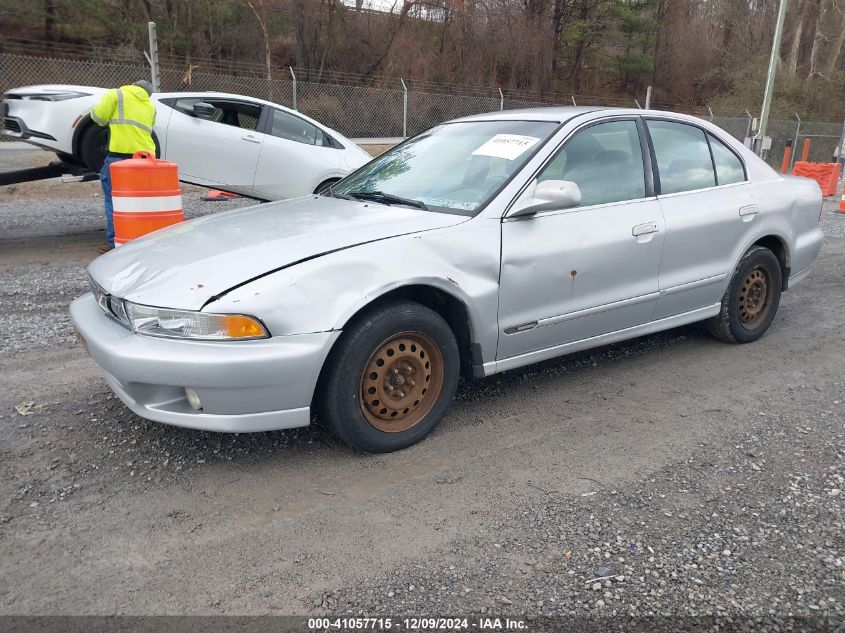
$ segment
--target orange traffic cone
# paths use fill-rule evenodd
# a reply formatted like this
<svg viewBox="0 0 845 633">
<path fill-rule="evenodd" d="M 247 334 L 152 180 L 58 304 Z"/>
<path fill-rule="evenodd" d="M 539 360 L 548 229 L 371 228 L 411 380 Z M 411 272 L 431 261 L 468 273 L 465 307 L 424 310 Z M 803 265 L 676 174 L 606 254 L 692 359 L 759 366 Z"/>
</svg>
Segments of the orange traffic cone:
<svg viewBox="0 0 845 633">
<path fill-rule="evenodd" d="M 841 197 L 838 211 L 841 213 L 845 213 L 845 187 L 844 185 Z"/>
<path fill-rule="evenodd" d="M 217 201 L 240 197 L 240 195 L 233 193 L 214 189 L 210 189 L 208 193 L 204 200 L 209 201 Z"/>
</svg>

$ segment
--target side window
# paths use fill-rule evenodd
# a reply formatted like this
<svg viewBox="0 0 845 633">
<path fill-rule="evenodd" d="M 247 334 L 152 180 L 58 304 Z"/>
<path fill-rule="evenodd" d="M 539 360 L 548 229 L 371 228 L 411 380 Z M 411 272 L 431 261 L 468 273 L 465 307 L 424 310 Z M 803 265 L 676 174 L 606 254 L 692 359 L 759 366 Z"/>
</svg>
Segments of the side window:
<svg viewBox="0 0 845 633">
<path fill-rule="evenodd" d="M 715 186 L 716 182 L 709 148 L 704 131 L 692 125 L 650 119 L 647 124 L 654 148 L 660 183 L 660 193 L 665 194 L 682 192 Z"/>
<path fill-rule="evenodd" d="M 743 165 L 739 157 L 716 137 L 708 133 L 707 135 L 712 153 L 715 166 L 717 183 L 719 185 L 731 184 L 745 181 L 745 173 Z"/>
<path fill-rule="evenodd" d="M 274 109 L 271 129 L 270 134 L 280 138 L 312 145 L 324 145 L 323 132 L 313 125 L 298 117 L 287 113 L 281 110 Z"/>
<path fill-rule="evenodd" d="M 261 112 L 261 106 L 240 102 L 198 97 L 178 98 L 173 104 L 174 109 L 193 117 L 198 117 L 193 109 L 196 103 L 203 102 L 211 105 L 214 109 L 212 114 L 207 120 L 249 130 L 256 130 Z"/>
<path fill-rule="evenodd" d="M 195 104 L 203 101 L 203 99 L 198 97 L 192 97 L 188 98 L 177 98 L 172 104 L 173 108 L 182 113 L 192 117 L 197 117 L 193 110 Z M 219 107 L 215 107 L 213 114 L 209 120 L 218 121 L 222 116 L 223 112 Z"/>
<path fill-rule="evenodd" d="M 579 132 L 563 146 L 538 176 L 538 181 L 553 180 L 562 180 L 575 182 L 581 190 L 583 206 L 645 198 L 645 183 L 641 149 L 636 122 L 627 120 L 602 123 L 591 126 Z"/>
</svg>

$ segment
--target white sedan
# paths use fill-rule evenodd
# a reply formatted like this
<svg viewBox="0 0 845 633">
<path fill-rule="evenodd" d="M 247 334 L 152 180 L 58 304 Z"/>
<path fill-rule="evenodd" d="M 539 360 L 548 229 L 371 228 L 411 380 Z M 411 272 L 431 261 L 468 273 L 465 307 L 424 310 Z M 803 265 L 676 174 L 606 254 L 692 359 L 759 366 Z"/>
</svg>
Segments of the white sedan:
<svg viewBox="0 0 845 633">
<path fill-rule="evenodd" d="M 337 132 L 299 113 L 268 101 L 233 94 L 205 92 L 192 93 L 174 92 L 151 95 L 156 107 L 154 135 L 160 157 L 177 163 L 182 181 L 226 190 L 265 200 L 288 198 L 317 192 L 368 162 L 371 157 L 354 143 Z M 95 125 L 88 114 L 107 89 L 97 87 L 66 85 L 42 85 L 17 88 L 6 92 L 3 103 L 4 134 L 57 153 L 63 161 L 82 164 L 97 171 L 104 160 L 108 137 L 108 129 Z"/>
</svg>

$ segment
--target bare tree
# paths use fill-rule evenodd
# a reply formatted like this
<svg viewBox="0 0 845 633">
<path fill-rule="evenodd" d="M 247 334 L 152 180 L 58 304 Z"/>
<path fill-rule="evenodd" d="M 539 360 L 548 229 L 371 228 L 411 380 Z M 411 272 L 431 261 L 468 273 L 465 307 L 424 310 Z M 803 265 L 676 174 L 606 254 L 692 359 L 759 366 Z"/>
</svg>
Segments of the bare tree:
<svg viewBox="0 0 845 633">
<path fill-rule="evenodd" d="M 266 15 L 264 4 L 264 0 L 246 0 L 247 4 L 255 16 L 260 28 L 264 45 L 264 58 L 266 70 L 266 79 L 268 83 L 268 92 L 272 100 L 272 67 L 270 43 L 269 33 L 267 28 Z"/>
</svg>

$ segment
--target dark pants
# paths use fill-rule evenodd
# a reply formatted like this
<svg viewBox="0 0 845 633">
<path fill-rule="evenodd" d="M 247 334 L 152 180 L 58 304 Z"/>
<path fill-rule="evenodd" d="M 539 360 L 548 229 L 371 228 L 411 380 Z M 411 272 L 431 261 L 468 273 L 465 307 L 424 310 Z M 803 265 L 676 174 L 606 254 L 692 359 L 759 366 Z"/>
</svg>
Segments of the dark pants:
<svg viewBox="0 0 845 633">
<path fill-rule="evenodd" d="M 100 172 L 100 178 L 104 196 L 104 206 L 106 221 L 106 241 L 111 246 L 115 246 L 114 239 L 113 206 L 112 193 L 112 186 L 109 167 L 112 163 L 126 159 L 127 157 L 109 154 L 106 158 Z"/>
</svg>

